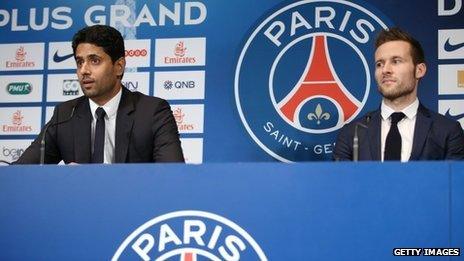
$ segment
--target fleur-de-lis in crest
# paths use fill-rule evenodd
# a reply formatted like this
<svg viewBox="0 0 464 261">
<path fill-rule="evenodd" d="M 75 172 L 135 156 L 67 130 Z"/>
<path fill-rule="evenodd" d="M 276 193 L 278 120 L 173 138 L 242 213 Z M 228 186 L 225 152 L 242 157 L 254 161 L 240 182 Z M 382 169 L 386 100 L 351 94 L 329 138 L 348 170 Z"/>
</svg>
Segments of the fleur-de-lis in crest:
<svg viewBox="0 0 464 261">
<path fill-rule="evenodd" d="M 322 107 L 319 103 L 316 107 L 315 112 L 313 113 L 309 113 L 307 117 L 310 121 L 314 120 L 318 120 L 317 121 L 318 126 L 321 122 L 321 120 L 329 120 L 330 118 L 330 114 L 326 112 L 323 112 Z"/>
</svg>

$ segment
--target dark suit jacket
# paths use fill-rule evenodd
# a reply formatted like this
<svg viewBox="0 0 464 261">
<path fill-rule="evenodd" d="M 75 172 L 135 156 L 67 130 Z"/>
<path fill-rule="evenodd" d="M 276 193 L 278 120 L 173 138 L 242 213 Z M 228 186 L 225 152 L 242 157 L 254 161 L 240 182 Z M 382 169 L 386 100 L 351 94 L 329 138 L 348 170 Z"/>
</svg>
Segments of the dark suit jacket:
<svg viewBox="0 0 464 261">
<path fill-rule="evenodd" d="M 411 156 L 409 161 L 426 160 L 455 160 L 464 159 L 464 133 L 459 123 L 427 109 L 423 106 L 419 105 L 415 126 Z M 353 160 L 353 141 L 355 126 L 358 125 L 359 148 L 358 160 L 381 161 L 381 115 L 380 110 L 369 113 L 365 116 L 355 121 L 344 126 L 341 130 L 338 137 L 333 155 L 335 160 Z"/>
<path fill-rule="evenodd" d="M 115 150 L 115 163 L 155 162 L 184 162 L 177 126 L 168 103 L 163 99 L 147 96 L 138 92 L 131 92 L 122 87 L 122 94 L 116 117 Z M 91 159 L 91 125 L 92 117 L 89 104 L 89 99 L 83 96 L 60 104 L 56 106 L 46 134 L 45 163 L 56 164 L 62 160 L 66 163 L 74 162 L 79 163 L 89 163 Z M 15 164 L 37 164 L 40 160 L 40 143 L 44 128 L 40 134 L 18 160 Z"/>
</svg>

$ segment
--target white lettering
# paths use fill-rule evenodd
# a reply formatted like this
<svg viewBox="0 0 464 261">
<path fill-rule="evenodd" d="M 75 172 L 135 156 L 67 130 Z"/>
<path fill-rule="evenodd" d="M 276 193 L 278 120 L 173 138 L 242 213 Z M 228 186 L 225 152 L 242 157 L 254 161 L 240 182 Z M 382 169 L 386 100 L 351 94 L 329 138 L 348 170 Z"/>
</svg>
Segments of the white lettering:
<svg viewBox="0 0 464 261">
<path fill-rule="evenodd" d="M 369 35 L 367 31 L 363 28 L 364 25 L 368 27 L 368 29 L 372 32 L 374 32 L 375 28 L 374 27 L 369 21 L 362 19 L 361 19 L 356 22 L 356 26 L 359 30 L 361 32 L 362 36 L 358 36 L 354 31 L 355 30 L 350 30 L 350 34 L 354 39 L 360 43 L 367 43 L 369 40 Z"/>
<path fill-rule="evenodd" d="M 315 27 L 318 29 L 323 21 L 329 28 L 333 29 L 335 28 L 331 22 L 331 21 L 335 16 L 335 10 L 331 7 L 316 7 L 315 10 Z M 326 12 L 325 11 L 329 13 L 329 15 L 327 16 L 322 16 L 322 12 Z"/>
<path fill-rule="evenodd" d="M 106 16 L 104 15 L 98 15 L 94 17 L 95 19 L 96 20 L 92 20 L 93 13 L 96 11 L 100 11 L 104 12 L 105 10 L 105 6 L 99 5 L 95 5 L 97 6 L 92 6 L 86 10 L 84 17 L 85 23 L 86 25 L 90 26 L 99 24 L 100 25 L 105 25 L 106 23 Z"/>
<path fill-rule="evenodd" d="M 52 12 L 52 18 L 58 21 L 62 21 L 65 23 L 61 24 L 57 23 L 53 21 L 52 20 L 51 27 L 55 29 L 62 30 L 70 28 L 72 26 L 73 22 L 72 18 L 70 16 L 71 12 L 71 8 L 67 7 L 57 7 L 59 8 L 55 8 Z M 63 13 L 66 13 L 70 15 L 66 15 Z"/>
<path fill-rule="evenodd" d="M 26 31 L 28 30 L 28 26 L 26 25 L 18 25 L 18 9 L 13 9 L 12 12 L 12 31 Z"/>
<path fill-rule="evenodd" d="M 454 7 L 450 9 L 445 9 L 445 0 L 438 0 L 438 16 L 451 16 L 456 14 L 461 10 L 462 6 L 462 0 L 451 0 L 454 1 Z"/>
<path fill-rule="evenodd" d="M 134 251 L 145 261 L 149 261 L 150 259 L 149 255 L 147 254 L 150 252 L 154 245 L 155 241 L 152 235 L 145 233 L 140 236 L 131 246 Z M 146 244 L 145 245 L 142 249 L 142 244 Z"/>
<path fill-rule="evenodd" d="M 131 12 L 128 6 L 124 5 L 111 5 L 110 12 L 110 26 L 115 27 L 119 21 L 123 27 L 131 27 L 131 25 L 128 20 L 131 14 Z"/>
<path fill-rule="evenodd" d="M 291 31 L 290 36 L 293 36 L 295 33 L 297 28 L 303 26 L 307 29 L 312 29 L 311 25 L 303 18 L 299 12 L 293 12 L 292 15 Z"/>
<path fill-rule="evenodd" d="M 9 12 L 6 10 L 0 9 L 0 17 L 2 17 L 0 21 L 0 27 L 7 25 L 9 21 L 10 17 Z"/>
<path fill-rule="evenodd" d="M 144 4 L 144 5 L 136 19 L 134 23 L 134 26 L 137 27 L 142 23 L 147 23 L 152 26 L 156 26 L 156 23 L 151 13 L 146 4 Z"/>
<path fill-rule="evenodd" d="M 49 18 L 49 8 L 44 8 L 43 11 L 43 19 L 41 24 L 39 26 L 36 22 L 36 8 L 32 8 L 30 11 L 30 25 L 33 30 L 35 30 L 39 31 L 44 29 L 48 26 Z"/>
<path fill-rule="evenodd" d="M 172 242 L 177 245 L 181 245 L 183 243 L 182 242 L 177 236 L 171 228 L 167 224 L 163 224 L 162 226 L 161 224 L 160 230 L 158 251 L 160 252 L 164 250 L 166 244 Z"/>
<path fill-rule="evenodd" d="M 203 3 L 199 2 L 186 2 L 185 5 L 185 10 L 184 19 L 185 25 L 194 25 L 202 23 L 206 18 L 207 14 L 207 10 L 206 6 Z M 192 10 L 193 8 L 197 8 L 199 10 L 199 14 L 198 18 L 192 18 Z"/>
<path fill-rule="evenodd" d="M 237 247 L 242 251 L 246 249 L 246 247 L 242 240 L 236 236 L 232 235 L 228 235 L 225 240 L 225 244 L 228 249 L 231 253 L 229 254 L 226 250 L 224 246 L 222 246 L 218 248 L 219 252 L 225 260 L 232 261 L 236 261 L 240 260 L 240 253 Z"/>
<path fill-rule="evenodd" d="M 161 3 L 159 6 L 159 22 L 160 26 L 164 26 L 165 24 L 166 17 L 168 17 L 173 21 L 174 25 L 180 25 L 180 3 L 175 3 L 174 6 L 174 12 L 172 12 L 163 5 Z"/>
<path fill-rule="evenodd" d="M 266 30 L 264 33 L 265 36 L 270 40 L 278 47 L 282 44 L 281 43 L 279 40 L 279 37 L 284 33 L 285 29 L 285 25 L 283 22 L 279 21 L 274 21 Z M 274 34 L 272 34 L 272 32 L 276 27 L 278 31 Z"/>
<path fill-rule="evenodd" d="M 195 240 L 198 245 L 204 246 L 205 244 L 202 238 L 202 237 L 206 231 L 206 227 L 204 223 L 199 220 L 185 220 L 184 225 L 184 244 L 190 244 L 190 240 L 191 238 Z M 198 228 L 194 231 L 193 228 Z"/>
</svg>

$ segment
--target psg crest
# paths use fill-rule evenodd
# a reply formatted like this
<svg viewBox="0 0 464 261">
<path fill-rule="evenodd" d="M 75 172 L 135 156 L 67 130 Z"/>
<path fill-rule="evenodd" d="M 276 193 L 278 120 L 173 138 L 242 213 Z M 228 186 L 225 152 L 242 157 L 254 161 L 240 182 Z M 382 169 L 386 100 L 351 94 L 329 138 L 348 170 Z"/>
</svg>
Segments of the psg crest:
<svg viewBox="0 0 464 261">
<path fill-rule="evenodd" d="M 246 40 L 239 57 L 236 69 L 234 86 L 236 105 L 243 124 L 251 137 L 261 148 L 276 159 L 286 162 L 330 159 L 338 129 L 373 107 L 368 104 L 378 104 L 379 100 L 373 75 L 373 59 L 375 38 L 379 31 L 388 27 L 391 23 L 385 16 L 366 4 L 343 1 L 310 1 L 293 3 L 277 8 L 255 26 L 254 30 Z"/>
</svg>

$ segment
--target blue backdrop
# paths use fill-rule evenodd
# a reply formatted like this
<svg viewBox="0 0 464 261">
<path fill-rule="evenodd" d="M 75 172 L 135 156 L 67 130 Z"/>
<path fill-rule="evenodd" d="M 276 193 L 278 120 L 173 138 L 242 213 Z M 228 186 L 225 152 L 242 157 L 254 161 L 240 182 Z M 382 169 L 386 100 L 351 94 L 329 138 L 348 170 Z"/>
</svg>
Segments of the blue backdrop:
<svg viewBox="0 0 464 261">
<path fill-rule="evenodd" d="M 180 127 L 184 150 L 191 162 L 290 161 L 329 160 L 337 131 L 345 122 L 376 108 L 380 100 L 373 78 L 373 42 L 376 34 L 382 28 L 398 25 L 411 33 L 422 43 L 426 53 L 428 68 L 427 74 L 420 84 L 419 97 L 427 107 L 460 120 L 464 125 L 462 100 L 464 96 L 464 47 L 459 47 L 464 40 L 464 9 L 460 0 L 406 1 L 391 0 L 351 1 L 283 1 L 279 0 L 241 1 L 57 1 L 35 2 L 19 0 L 1 2 L 0 7 L 1 87 L 0 108 L 2 159 L 14 160 L 37 134 L 39 125 L 44 125 L 51 112 L 50 108 L 66 97 L 61 92 L 72 90 L 73 83 L 66 74 L 76 74 L 73 68 L 63 68 L 51 58 L 59 49 L 54 49 L 56 43 L 69 41 L 77 30 L 89 24 L 127 20 L 127 25 L 120 22 L 114 24 L 128 39 L 146 39 L 145 43 L 133 43 L 129 47 L 141 51 L 140 46 L 148 50 L 144 60 L 135 53 L 129 54 L 138 68 L 129 70 L 126 86 L 132 88 L 143 78 L 138 89 L 148 94 L 168 98 Z M 334 77 L 324 76 L 324 72 L 315 72 L 308 78 L 312 83 L 334 78 L 334 85 L 344 86 L 355 106 L 352 111 L 337 98 L 329 99 L 320 92 L 303 97 L 296 114 L 285 114 L 283 104 L 305 76 L 305 69 L 311 62 L 328 69 Z M 315 44 L 316 36 L 325 41 L 329 66 L 321 66 L 322 59 L 311 60 L 315 51 L 325 49 Z M 39 75 L 38 83 L 43 86 L 37 98 L 25 98 L 33 80 L 21 80 L 31 75 Z M 196 61 L 167 63 L 159 59 L 170 56 L 192 58 Z M 55 86 L 56 78 L 63 82 L 59 98 L 54 98 L 51 84 Z M 3 66 L 9 61 L 18 62 L 34 60 L 34 65 L 13 64 L 16 68 Z M 41 44 L 31 49 L 25 43 L 43 43 L 43 54 L 37 54 Z M 22 86 L 26 93 L 11 88 Z M 43 59 L 42 68 L 34 59 Z M 135 74 L 130 73 L 145 73 L 142 78 Z M 170 88 L 177 89 L 174 95 Z M 173 76 L 170 72 L 181 72 Z"/>
</svg>

